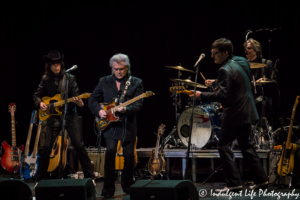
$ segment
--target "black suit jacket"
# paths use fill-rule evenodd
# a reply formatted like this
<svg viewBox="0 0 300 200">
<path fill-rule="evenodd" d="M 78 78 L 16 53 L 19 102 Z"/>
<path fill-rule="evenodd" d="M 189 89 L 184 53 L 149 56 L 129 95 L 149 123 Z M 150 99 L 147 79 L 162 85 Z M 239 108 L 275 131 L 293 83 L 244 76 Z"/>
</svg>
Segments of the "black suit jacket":
<svg viewBox="0 0 300 200">
<path fill-rule="evenodd" d="M 253 98 L 251 90 L 250 81 L 251 74 L 250 73 L 250 67 L 248 61 L 242 57 L 232 56 L 226 60 L 218 71 L 217 86 L 220 88 L 215 92 L 202 92 L 201 97 L 202 101 L 207 102 L 218 102 L 222 103 L 223 109 L 223 118 L 221 128 L 229 127 L 233 127 L 242 125 L 258 120 L 258 115 Z"/>
<path fill-rule="evenodd" d="M 124 120 L 120 122 L 112 122 L 104 131 L 104 137 L 107 138 L 121 140 L 123 137 L 124 132 L 125 134 L 125 141 L 135 141 L 137 132 L 136 123 L 136 115 L 140 110 L 143 103 L 143 98 L 137 101 L 126 107 L 126 111 L 124 114 Z M 95 116 L 99 117 L 99 113 L 100 109 L 99 103 L 108 103 L 114 98 L 116 98 L 123 93 L 125 87 L 125 83 L 127 80 L 127 78 L 121 82 L 120 90 L 119 92 L 116 85 L 116 81 L 112 74 L 101 78 L 98 83 L 98 84 L 91 95 L 88 100 L 88 106 L 91 111 Z M 125 102 L 143 93 L 144 89 L 143 84 L 141 79 L 132 76 L 131 79 L 130 84 L 128 88 L 126 93 L 124 102 Z M 123 129 L 123 128 L 126 129 L 126 134 Z"/>
<path fill-rule="evenodd" d="M 42 98 L 46 96 L 52 97 L 56 95 L 56 94 L 60 94 L 61 87 L 56 86 L 55 83 L 54 79 L 49 78 L 44 75 L 36 91 L 33 96 L 34 103 L 37 109 L 41 108 L 40 107 L 40 102 L 42 102 Z M 78 117 L 76 106 L 73 102 L 69 102 L 71 103 L 68 103 L 68 107 L 66 117 L 66 126 L 70 126 L 75 124 Z M 70 74 L 68 88 L 68 98 L 72 97 L 77 96 L 79 95 L 79 91 L 75 76 L 74 76 Z M 52 116 L 47 119 L 47 124 L 51 124 L 55 122 L 55 117 L 57 116 Z M 60 110 L 63 112 L 64 110 L 64 105 Z M 62 79 L 61 77 L 59 84 L 60 85 L 61 85 Z M 59 116 L 62 120 L 63 116 L 63 115 Z"/>
</svg>

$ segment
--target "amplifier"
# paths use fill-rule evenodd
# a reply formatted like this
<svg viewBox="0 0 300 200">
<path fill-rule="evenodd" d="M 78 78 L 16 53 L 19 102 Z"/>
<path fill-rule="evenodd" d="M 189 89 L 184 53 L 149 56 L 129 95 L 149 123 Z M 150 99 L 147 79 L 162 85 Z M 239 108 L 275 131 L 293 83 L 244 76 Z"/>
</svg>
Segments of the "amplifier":
<svg viewBox="0 0 300 200">
<path fill-rule="evenodd" d="M 99 172 L 101 177 L 104 177 L 104 172 L 105 156 L 105 152 L 106 148 L 101 147 L 101 152 L 98 151 L 98 148 L 92 147 L 87 147 L 86 150 L 90 159 L 93 161 L 94 165 L 94 172 Z M 82 171 L 82 168 L 79 161 L 79 171 Z"/>
</svg>

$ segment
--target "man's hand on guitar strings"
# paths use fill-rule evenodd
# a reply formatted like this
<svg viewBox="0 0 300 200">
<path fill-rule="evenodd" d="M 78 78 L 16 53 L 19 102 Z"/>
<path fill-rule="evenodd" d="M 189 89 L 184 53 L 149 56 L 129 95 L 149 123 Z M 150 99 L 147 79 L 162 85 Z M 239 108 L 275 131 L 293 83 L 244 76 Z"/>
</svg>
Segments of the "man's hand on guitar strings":
<svg viewBox="0 0 300 200">
<path fill-rule="evenodd" d="M 43 102 L 40 102 L 40 109 L 43 111 L 47 111 L 48 109 L 47 105 Z"/>
<path fill-rule="evenodd" d="M 126 111 L 126 107 L 121 107 L 116 110 L 121 113 L 125 113 Z M 120 104 L 121 106 L 121 103 Z"/>
</svg>

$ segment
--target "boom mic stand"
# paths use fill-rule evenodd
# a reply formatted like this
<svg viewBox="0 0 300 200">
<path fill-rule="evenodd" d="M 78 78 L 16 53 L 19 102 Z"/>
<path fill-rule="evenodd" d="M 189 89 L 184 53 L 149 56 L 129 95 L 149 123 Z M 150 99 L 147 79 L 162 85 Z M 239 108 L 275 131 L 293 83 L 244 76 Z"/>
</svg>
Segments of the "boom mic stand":
<svg viewBox="0 0 300 200">
<path fill-rule="evenodd" d="M 195 79 L 194 92 L 192 108 L 191 116 L 190 121 L 189 138 L 187 150 L 186 161 L 186 166 L 184 175 L 184 179 L 186 179 L 187 175 L 189 156 L 190 152 L 191 140 L 192 135 L 193 119 L 193 115 L 195 104 L 196 88 L 197 84 L 197 80 L 199 68 L 199 63 L 197 63 L 196 66 L 196 74 Z"/>
<path fill-rule="evenodd" d="M 65 104 L 63 120 L 62 128 L 61 145 L 62 145 L 60 154 L 59 171 L 59 178 L 62 179 L 63 179 L 63 178 L 62 174 L 63 170 L 62 162 L 64 145 L 64 140 L 66 120 L 65 120 L 68 104 L 68 90 L 69 78 L 69 74 L 67 71 L 65 74 L 67 78 L 66 79 L 65 97 Z"/>
</svg>

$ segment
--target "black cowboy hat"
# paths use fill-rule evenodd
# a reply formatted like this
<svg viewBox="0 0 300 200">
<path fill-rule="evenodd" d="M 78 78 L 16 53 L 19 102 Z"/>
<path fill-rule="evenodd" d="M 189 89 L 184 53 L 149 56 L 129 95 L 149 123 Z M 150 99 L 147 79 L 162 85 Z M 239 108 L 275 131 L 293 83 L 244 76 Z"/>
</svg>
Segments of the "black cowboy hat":
<svg viewBox="0 0 300 200">
<path fill-rule="evenodd" d="M 51 51 L 46 55 L 43 56 L 43 59 L 45 63 L 53 62 L 55 61 L 59 61 L 63 60 L 64 55 L 61 56 L 60 52 L 56 51 L 58 50 L 54 50 L 52 51 Z"/>
</svg>

